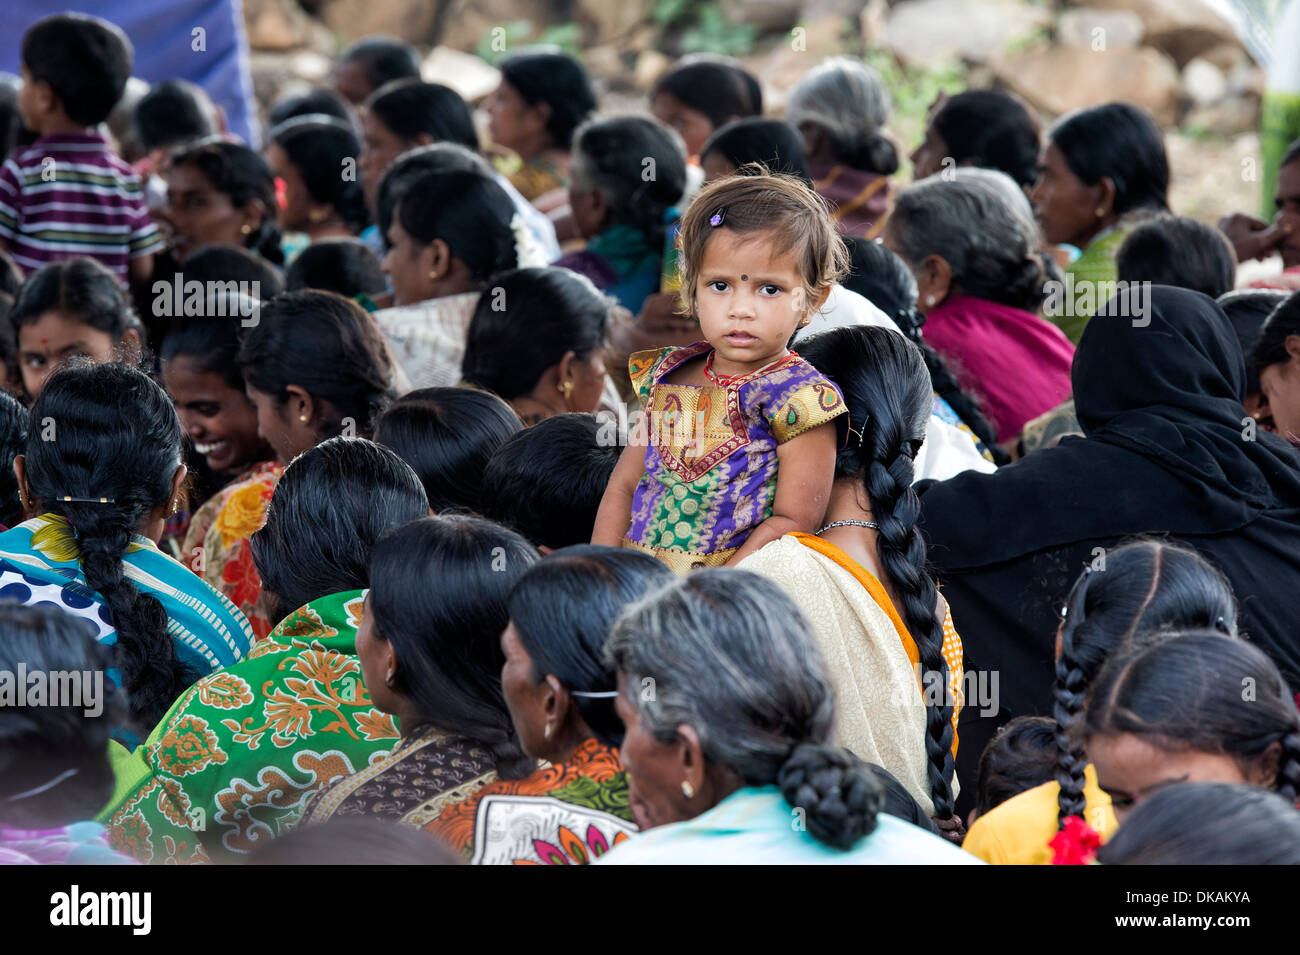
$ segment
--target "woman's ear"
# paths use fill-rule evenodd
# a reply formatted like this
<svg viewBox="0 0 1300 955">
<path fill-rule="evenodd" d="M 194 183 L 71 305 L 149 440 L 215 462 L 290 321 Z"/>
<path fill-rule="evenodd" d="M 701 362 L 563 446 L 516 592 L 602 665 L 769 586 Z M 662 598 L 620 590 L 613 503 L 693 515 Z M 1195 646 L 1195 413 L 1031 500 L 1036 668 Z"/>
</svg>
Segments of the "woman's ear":
<svg viewBox="0 0 1300 955">
<path fill-rule="evenodd" d="M 433 136 L 425 132 L 418 132 L 412 141 L 415 146 L 423 146 L 432 144 L 436 141 Z"/>
<path fill-rule="evenodd" d="M 528 113 L 534 118 L 539 131 L 546 131 L 551 115 L 551 107 L 545 102 L 540 100 L 529 108 Z"/>
<path fill-rule="evenodd" d="M 931 308 L 939 304 L 948 297 L 952 289 L 952 269 L 948 262 L 938 254 L 932 254 L 924 260 L 918 276 L 918 304 L 925 308 Z"/>
<path fill-rule="evenodd" d="M 443 239 L 435 239 L 425 247 L 424 254 L 428 256 L 427 261 L 430 280 L 435 281 L 445 278 L 451 267 L 452 258 L 448 244 Z"/>
<path fill-rule="evenodd" d="M 1276 783 L 1282 756 L 1282 743 L 1274 741 L 1258 756 L 1251 762 L 1247 774 L 1249 782 L 1267 789 L 1273 788 Z"/>
<path fill-rule="evenodd" d="M 284 406 L 288 421 L 291 426 L 298 425 L 306 426 L 313 422 L 318 410 L 317 405 L 313 397 L 301 386 L 290 384 L 285 389 L 287 395 Z"/>
<path fill-rule="evenodd" d="M 178 501 L 180 493 L 188 473 L 187 467 L 183 463 L 178 465 L 172 479 L 168 500 L 174 502 Z"/>
<path fill-rule="evenodd" d="M 1300 335 L 1293 334 L 1287 336 L 1284 343 L 1288 356 L 1293 360 L 1300 359 Z"/>
<path fill-rule="evenodd" d="M 706 768 L 699 736 L 693 727 L 684 723 L 676 727 L 679 741 L 683 775 L 683 781 L 689 784 L 693 792 L 699 792 L 704 784 Z"/>
<path fill-rule="evenodd" d="M 1102 176 L 1095 187 L 1098 193 L 1097 210 L 1104 213 L 1097 218 L 1102 220 L 1108 216 L 1115 215 L 1114 206 L 1116 195 L 1116 187 L 1114 181 L 1109 177 Z"/>
<path fill-rule="evenodd" d="M 251 199 L 239 209 L 241 232 L 245 226 L 249 231 L 243 234 L 249 235 L 257 231 L 266 217 L 268 211 L 262 201 L 257 199 Z"/>
</svg>

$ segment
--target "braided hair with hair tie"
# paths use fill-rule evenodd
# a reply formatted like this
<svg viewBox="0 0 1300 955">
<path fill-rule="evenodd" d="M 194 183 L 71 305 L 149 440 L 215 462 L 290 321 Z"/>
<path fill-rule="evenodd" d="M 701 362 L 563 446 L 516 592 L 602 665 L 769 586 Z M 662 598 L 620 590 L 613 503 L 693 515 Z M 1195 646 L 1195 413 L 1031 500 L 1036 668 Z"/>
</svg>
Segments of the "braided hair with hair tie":
<svg viewBox="0 0 1300 955">
<path fill-rule="evenodd" d="M 1057 752 L 1056 778 L 1059 786 L 1058 805 L 1058 824 L 1063 827 L 1070 816 L 1083 816 L 1086 806 L 1084 791 L 1087 758 L 1081 741 L 1074 730 L 1085 704 L 1088 679 L 1083 665 L 1075 656 L 1074 633 L 1085 620 L 1085 606 L 1090 582 L 1093 576 L 1092 567 L 1087 567 L 1072 587 L 1067 604 L 1065 620 L 1060 635 L 1061 650 L 1055 665 L 1053 717 L 1055 722 L 1054 738 Z"/>
</svg>

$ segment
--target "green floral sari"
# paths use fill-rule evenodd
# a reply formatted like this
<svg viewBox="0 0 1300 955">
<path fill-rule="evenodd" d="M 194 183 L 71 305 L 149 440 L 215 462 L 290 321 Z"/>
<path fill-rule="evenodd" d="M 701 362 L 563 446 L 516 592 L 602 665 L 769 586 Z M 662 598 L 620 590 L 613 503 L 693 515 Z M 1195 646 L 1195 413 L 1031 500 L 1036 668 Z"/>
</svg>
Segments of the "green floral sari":
<svg viewBox="0 0 1300 955">
<path fill-rule="evenodd" d="M 350 591 L 314 600 L 285 619 L 241 662 L 206 676 L 183 695 L 134 754 L 113 747 L 117 787 L 110 805 L 97 819 L 108 826 L 110 846 L 143 862 L 187 863 L 229 860 L 267 842 L 296 825 L 305 799 L 330 781 L 354 773 L 389 751 L 400 736 L 393 718 L 374 707 L 364 685 L 355 646 L 365 591 Z"/>
</svg>

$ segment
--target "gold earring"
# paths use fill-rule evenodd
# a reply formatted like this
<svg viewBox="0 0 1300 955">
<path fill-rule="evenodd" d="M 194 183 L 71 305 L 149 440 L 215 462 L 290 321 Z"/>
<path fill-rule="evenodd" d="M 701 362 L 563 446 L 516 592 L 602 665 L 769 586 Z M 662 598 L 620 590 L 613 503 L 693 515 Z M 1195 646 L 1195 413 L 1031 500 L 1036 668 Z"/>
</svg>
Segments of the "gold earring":
<svg viewBox="0 0 1300 955">
<path fill-rule="evenodd" d="M 240 230 L 242 234 L 247 235 L 251 234 L 252 230 L 252 226 L 246 222 L 244 225 L 242 225 Z"/>
<path fill-rule="evenodd" d="M 1096 210 L 1096 218 L 1104 218 L 1105 214 L 1105 211 L 1103 207 L 1098 207 Z"/>
<path fill-rule="evenodd" d="M 328 215 L 328 213 L 319 209 L 312 209 L 308 215 L 309 221 L 314 224 L 318 224 L 326 219 Z"/>
<path fill-rule="evenodd" d="M 180 508 L 180 504 L 179 500 L 173 500 L 171 504 L 170 514 L 174 515 L 178 513 Z"/>
<path fill-rule="evenodd" d="M 573 390 L 573 384 L 572 380 L 567 379 L 556 388 L 567 402 Z"/>
<path fill-rule="evenodd" d="M 392 688 L 395 675 L 394 672 L 389 672 L 385 678 L 385 685 L 390 688 Z"/>
<path fill-rule="evenodd" d="M 440 273 L 436 270 L 430 272 L 430 276 L 429 276 L 431 280 L 436 281 L 440 279 Z"/>
<path fill-rule="evenodd" d="M 300 415 L 299 420 L 302 423 L 307 423 L 309 419 L 306 415 Z"/>
<path fill-rule="evenodd" d="M 544 727 L 544 734 L 543 732 L 544 738 L 550 739 L 551 731 L 551 727 L 549 723 Z"/>
<path fill-rule="evenodd" d="M 694 797 L 695 793 L 694 787 L 689 781 L 683 780 L 681 784 L 681 790 L 683 795 L 686 799 L 690 799 Z"/>
</svg>

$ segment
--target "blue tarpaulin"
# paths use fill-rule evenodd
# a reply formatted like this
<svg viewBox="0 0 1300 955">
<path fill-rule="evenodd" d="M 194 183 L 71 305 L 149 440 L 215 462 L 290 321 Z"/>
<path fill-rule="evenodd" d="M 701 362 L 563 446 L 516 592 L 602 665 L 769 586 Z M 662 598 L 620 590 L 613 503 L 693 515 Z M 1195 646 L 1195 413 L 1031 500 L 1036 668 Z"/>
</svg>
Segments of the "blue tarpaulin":
<svg viewBox="0 0 1300 955">
<path fill-rule="evenodd" d="M 129 36 L 135 50 L 134 74 L 150 83 L 173 78 L 187 79 L 202 87 L 226 115 L 229 129 L 255 147 L 259 145 L 241 0 L 74 0 L 75 6 L 67 8 L 97 16 L 116 24 Z M 0 5 L 0 70 L 19 74 L 21 39 L 27 28 L 41 18 L 60 11 L 60 5 L 49 0 L 1 0 Z"/>
</svg>

